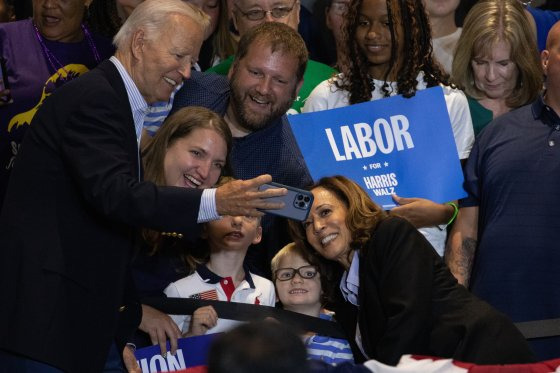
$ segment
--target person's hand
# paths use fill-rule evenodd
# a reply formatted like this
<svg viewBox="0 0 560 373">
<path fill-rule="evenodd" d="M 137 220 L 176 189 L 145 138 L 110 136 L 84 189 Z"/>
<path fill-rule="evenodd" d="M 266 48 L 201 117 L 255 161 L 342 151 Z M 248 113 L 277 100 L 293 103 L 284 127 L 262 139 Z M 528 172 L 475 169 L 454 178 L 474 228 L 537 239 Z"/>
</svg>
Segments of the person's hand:
<svg viewBox="0 0 560 373">
<path fill-rule="evenodd" d="M 453 207 L 445 204 L 440 204 L 427 199 L 419 198 L 406 198 L 400 197 L 394 194 L 393 199 L 399 206 L 392 209 L 390 213 L 406 219 L 417 228 L 434 226 L 447 223 L 453 214 Z"/>
<path fill-rule="evenodd" d="M 137 362 L 134 352 L 133 348 L 132 348 L 128 345 L 124 347 L 123 354 L 123 360 L 125 367 L 126 371 L 130 373 L 142 373 L 142 371 L 140 367 Z"/>
<path fill-rule="evenodd" d="M 173 356 L 177 349 L 177 339 L 181 337 L 181 332 L 175 322 L 168 315 L 157 310 L 149 306 L 142 304 L 142 318 L 139 329 L 149 334 L 151 341 L 153 345 L 159 344 L 162 357 L 167 354 L 166 342 L 168 338 L 170 342 L 170 351 Z"/>
<path fill-rule="evenodd" d="M 210 329 L 216 325 L 218 320 L 218 316 L 215 310 L 212 306 L 206 306 L 196 309 L 194 312 L 191 319 L 189 330 L 185 335 L 185 337 L 204 335 L 208 329 Z"/>
<path fill-rule="evenodd" d="M 257 209 L 279 209 L 284 207 L 284 203 L 267 201 L 266 198 L 287 195 L 287 189 L 283 188 L 273 188 L 262 191 L 258 191 L 258 187 L 273 180 L 270 175 L 262 175 L 251 180 L 236 180 L 225 184 L 217 188 L 216 193 L 216 206 L 218 214 L 222 216 L 226 215 L 235 216 L 250 216 L 259 217 L 265 214 Z"/>
</svg>

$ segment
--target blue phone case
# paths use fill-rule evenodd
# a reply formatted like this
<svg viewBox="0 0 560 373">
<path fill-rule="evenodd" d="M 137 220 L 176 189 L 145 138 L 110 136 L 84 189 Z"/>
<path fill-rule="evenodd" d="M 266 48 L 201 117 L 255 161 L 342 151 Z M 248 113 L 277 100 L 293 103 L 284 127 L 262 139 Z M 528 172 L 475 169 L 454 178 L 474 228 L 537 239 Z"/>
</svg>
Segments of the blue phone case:
<svg viewBox="0 0 560 373">
<path fill-rule="evenodd" d="M 273 197 L 269 198 L 270 201 L 279 202 L 284 202 L 284 208 L 276 210 L 261 210 L 266 213 L 284 217 L 299 221 L 303 221 L 307 218 L 313 202 L 313 194 L 309 191 L 293 187 L 272 182 L 261 186 L 258 190 L 264 190 L 272 188 L 285 188 L 289 191 L 286 195 L 278 197 Z"/>
</svg>

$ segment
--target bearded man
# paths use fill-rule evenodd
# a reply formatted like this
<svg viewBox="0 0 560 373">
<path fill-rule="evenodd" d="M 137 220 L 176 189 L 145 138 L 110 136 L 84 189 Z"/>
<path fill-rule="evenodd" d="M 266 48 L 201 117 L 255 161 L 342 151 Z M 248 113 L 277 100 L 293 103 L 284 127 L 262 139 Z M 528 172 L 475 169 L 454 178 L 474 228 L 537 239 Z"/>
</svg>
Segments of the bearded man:
<svg viewBox="0 0 560 373">
<path fill-rule="evenodd" d="M 223 115 L 233 134 L 234 140 L 230 158 L 235 178 L 248 179 L 265 172 L 272 175 L 273 181 L 301 188 L 310 185 L 312 181 L 285 114 L 292 105 L 303 83 L 303 77 L 308 59 L 308 54 L 303 38 L 292 28 L 279 22 L 265 22 L 248 30 L 240 40 L 233 64 L 228 74 L 229 84 L 225 76 L 194 72 L 175 96 L 173 111 L 185 106 L 204 106 Z M 257 247 L 251 247 L 245 260 L 252 271 L 265 276 L 270 276 L 270 261 L 277 251 L 290 240 L 284 220 L 268 215 L 263 218 L 263 242 Z"/>
</svg>

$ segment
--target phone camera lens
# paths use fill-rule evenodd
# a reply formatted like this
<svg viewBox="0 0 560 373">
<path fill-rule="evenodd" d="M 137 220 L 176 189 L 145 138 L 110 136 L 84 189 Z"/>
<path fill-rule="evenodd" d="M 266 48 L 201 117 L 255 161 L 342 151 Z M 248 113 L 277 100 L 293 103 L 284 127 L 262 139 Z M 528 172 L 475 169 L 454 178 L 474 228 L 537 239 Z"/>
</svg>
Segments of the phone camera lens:
<svg viewBox="0 0 560 373">
<path fill-rule="evenodd" d="M 304 199 L 304 201 L 308 203 L 310 200 L 310 198 L 306 196 Z"/>
<path fill-rule="evenodd" d="M 300 194 L 301 195 L 297 195 L 297 199 L 300 200 L 304 199 L 302 198 L 304 197 Z"/>
<path fill-rule="evenodd" d="M 305 203 L 303 202 L 299 202 L 298 205 L 300 208 L 304 208 L 305 207 Z"/>
</svg>

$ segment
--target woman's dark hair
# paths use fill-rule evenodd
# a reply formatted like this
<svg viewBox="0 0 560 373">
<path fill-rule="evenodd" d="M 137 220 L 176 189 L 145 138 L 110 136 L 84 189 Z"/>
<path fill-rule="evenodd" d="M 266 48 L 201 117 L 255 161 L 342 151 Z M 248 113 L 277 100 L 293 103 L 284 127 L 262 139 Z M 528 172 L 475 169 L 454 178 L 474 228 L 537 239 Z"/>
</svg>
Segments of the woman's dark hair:
<svg viewBox="0 0 560 373">
<path fill-rule="evenodd" d="M 378 206 L 360 186 L 353 181 L 343 176 L 333 176 L 322 178 L 308 189 L 311 190 L 322 188 L 330 192 L 347 207 L 346 221 L 346 225 L 351 233 L 352 240 L 350 245 L 353 250 L 362 250 L 365 244 L 371 237 L 371 233 L 380 221 L 386 217 L 386 213 Z M 301 223 L 290 220 L 289 224 L 292 237 L 297 244 L 309 250 L 313 250 L 307 241 L 305 229 Z"/>
<path fill-rule="evenodd" d="M 428 87 L 435 86 L 439 84 L 450 85 L 448 76 L 433 57 L 431 41 L 431 32 L 427 15 L 422 0 L 386 0 L 389 22 L 389 27 L 392 40 L 390 66 L 398 66 L 398 61 L 403 61 L 396 72 L 397 80 L 397 93 L 407 97 L 412 97 L 416 92 L 418 73 L 424 72 L 424 80 Z M 356 41 L 356 33 L 359 22 L 359 14 L 364 0 L 353 0 L 346 15 L 346 24 L 343 34 L 346 42 L 349 61 L 348 67 L 343 68 L 344 79 L 336 81 L 337 87 L 346 90 L 350 93 L 349 104 L 371 101 L 374 85 L 368 73 L 369 62 Z M 403 55 L 397 56 L 398 47 L 397 42 L 398 26 L 402 29 L 404 44 L 401 48 Z M 382 88 L 384 96 L 388 97 L 390 93 L 386 85 Z M 386 82 L 392 69 L 388 70 L 384 78 Z"/>
</svg>

